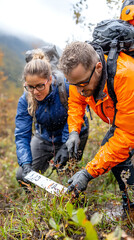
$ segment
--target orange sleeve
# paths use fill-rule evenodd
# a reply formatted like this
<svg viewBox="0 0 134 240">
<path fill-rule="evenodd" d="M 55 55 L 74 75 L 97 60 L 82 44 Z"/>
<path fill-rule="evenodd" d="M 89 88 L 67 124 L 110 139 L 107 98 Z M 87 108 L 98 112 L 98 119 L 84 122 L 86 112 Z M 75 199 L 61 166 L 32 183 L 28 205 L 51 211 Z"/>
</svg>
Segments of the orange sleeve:
<svg viewBox="0 0 134 240">
<path fill-rule="evenodd" d="M 85 112 L 86 104 L 87 106 L 86 98 L 80 95 L 78 92 L 76 87 L 70 85 L 69 88 L 69 95 L 68 104 L 69 108 L 68 113 L 68 118 L 69 132 L 76 131 L 79 133 L 80 133 L 81 129 L 81 127 L 84 121 L 83 119 Z"/>
<path fill-rule="evenodd" d="M 126 160 L 129 156 L 129 151 L 132 150 L 132 146 L 131 148 L 132 145 L 134 149 L 134 137 L 132 134 L 130 139 L 128 139 L 128 137 L 125 132 L 118 128 L 117 127 L 114 133 L 114 136 L 110 138 L 108 142 L 103 145 L 95 156 L 93 160 L 92 161 L 87 163 L 86 168 L 87 170 L 94 178 L 107 172 L 112 168 L 118 164 Z"/>
<path fill-rule="evenodd" d="M 124 161 L 129 157 L 129 153 L 134 147 L 134 59 L 133 59 L 125 54 L 121 53 L 117 63 L 117 70 L 116 75 L 114 79 L 114 88 L 117 98 L 117 105 L 116 103 L 117 112 L 115 120 L 115 124 L 117 127 L 114 132 L 114 135 L 108 141 L 104 146 L 102 146 L 92 161 L 87 164 L 86 167 L 87 171 L 94 177 L 96 177 L 105 173 L 118 164 Z"/>
</svg>

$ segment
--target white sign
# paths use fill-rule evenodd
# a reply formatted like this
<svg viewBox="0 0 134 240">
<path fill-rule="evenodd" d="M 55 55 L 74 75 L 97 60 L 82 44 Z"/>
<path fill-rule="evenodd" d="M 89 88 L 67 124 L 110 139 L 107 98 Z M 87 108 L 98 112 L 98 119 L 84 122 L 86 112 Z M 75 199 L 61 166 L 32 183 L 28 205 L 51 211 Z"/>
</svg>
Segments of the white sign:
<svg viewBox="0 0 134 240">
<path fill-rule="evenodd" d="M 28 173 L 25 177 L 25 179 L 38 186 L 53 194 L 58 196 L 66 192 L 67 190 L 67 188 L 60 184 L 40 174 L 34 171 L 32 171 Z"/>
</svg>

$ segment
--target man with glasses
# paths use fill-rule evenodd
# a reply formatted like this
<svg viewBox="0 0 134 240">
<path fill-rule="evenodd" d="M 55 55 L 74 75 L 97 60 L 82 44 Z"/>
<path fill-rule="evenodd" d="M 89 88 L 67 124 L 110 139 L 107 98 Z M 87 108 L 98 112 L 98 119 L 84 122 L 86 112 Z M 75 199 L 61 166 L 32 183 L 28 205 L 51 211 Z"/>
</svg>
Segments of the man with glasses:
<svg viewBox="0 0 134 240">
<path fill-rule="evenodd" d="M 68 182 L 70 185 L 68 191 L 74 190 L 76 197 L 80 191 L 84 191 L 87 187 L 89 181 L 111 170 L 118 182 L 123 198 L 123 205 L 124 209 L 128 207 L 127 203 L 128 201 L 124 183 L 121 177 L 122 170 L 129 171 L 130 175 L 127 180 L 127 184 L 133 186 L 134 182 L 134 169 L 130 159 L 134 148 L 134 59 L 122 52 L 120 52 L 117 62 L 117 67 L 116 74 L 114 78 L 114 89 L 117 99 L 117 104 L 115 105 L 108 92 L 107 81 L 108 77 L 107 75 L 106 60 L 107 56 L 104 56 L 103 51 L 97 44 L 92 45 L 85 42 L 73 42 L 66 47 L 61 57 L 59 66 L 68 81 L 70 86 L 69 109 L 68 114 L 69 138 L 66 145 L 70 154 L 76 153 L 79 145 L 79 135 L 83 122 L 83 118 L 87 104 L 91 107 L 98 116 L 106 123 L 111 124 L 111 128 L 107 133 L 102 142 L 100 149 L 93 159 L 86 165 L 85 169 L 77 172 Z M 130 202 L 130 207 L 134 207 L 134 204 Z"/>
</svg>

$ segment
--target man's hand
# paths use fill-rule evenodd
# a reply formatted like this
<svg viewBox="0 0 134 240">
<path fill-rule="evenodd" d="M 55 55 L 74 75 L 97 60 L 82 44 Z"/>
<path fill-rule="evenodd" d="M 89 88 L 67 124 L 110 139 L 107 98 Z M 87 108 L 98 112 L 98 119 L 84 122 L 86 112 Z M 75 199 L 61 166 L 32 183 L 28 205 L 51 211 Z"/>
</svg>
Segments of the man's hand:
<svg viewBox="0 0 134 240">
<path fill-rule="evenodd" d="M 22 167 L 22 177 L 24 182 L 28 182 L 25 178 L 26 175 L 31 171 L 32 171 L 32 166 L 29 164 L 24 164 Z"/>
<path fill-rule="evenodd" d="M 54 160 L 54 164 L 57 165 L 58 163 L 59 167 L 57 168 L 62 168 L 62 166 L 65 166 L 67 161 L 69 160 L 69 153 L 67 148 L 65 144 L 63 144 L 57 153 Z"/>
<path fill-rule="evenodd" d="M 72 176 L 68 181 L 68 182 L 70 185 L 68 188 L 68 192 L 70 192 L 74 190 L 76 197 L 79 195 L 79 192 L 86 190 L 88 183 L 88 182 L 92 179 L 94 178 L 90 175 L 86 169 L 82 169 L 84 170 L 79 171 Z"/>
<path fill-rule="evenodd" d="M 66 145 L 68 149 L 68 153 L 69 152 L 71 159 L 73 156 L 73 152 L 75 154 L 75 158 L 77 158 L 77 154 L 79 145 L 80 144 L 80 140 L 78 132 L 74 131 L 70 133 L 69 136 L 68 141 L 67 139 Z"/>
</svg>

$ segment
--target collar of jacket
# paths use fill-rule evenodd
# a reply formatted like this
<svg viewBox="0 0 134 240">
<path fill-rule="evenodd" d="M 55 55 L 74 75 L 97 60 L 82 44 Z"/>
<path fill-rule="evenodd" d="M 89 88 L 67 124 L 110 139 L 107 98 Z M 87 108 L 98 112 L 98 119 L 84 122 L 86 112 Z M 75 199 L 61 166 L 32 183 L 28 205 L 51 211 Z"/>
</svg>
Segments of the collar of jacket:
<svg viewBox="0 0 134 240">
<path fill-rule="evenodd" d="M 100 58 L 100 60 L 102 63 L 103 68 L 102 70 L 102 74 L 99 85 L 98 86 L 93 96 L 96 102 L 100 99 L 104 99 L 102 98 L 106 97 L 106 93 L 103 92 L 104 87 L 107 79 L 107 64 L 104 57 L 104 53 L 103 50 L 98 44 L 91 42 L 91 44 L 95 50 L 98 54 Z"/>
</svg>

